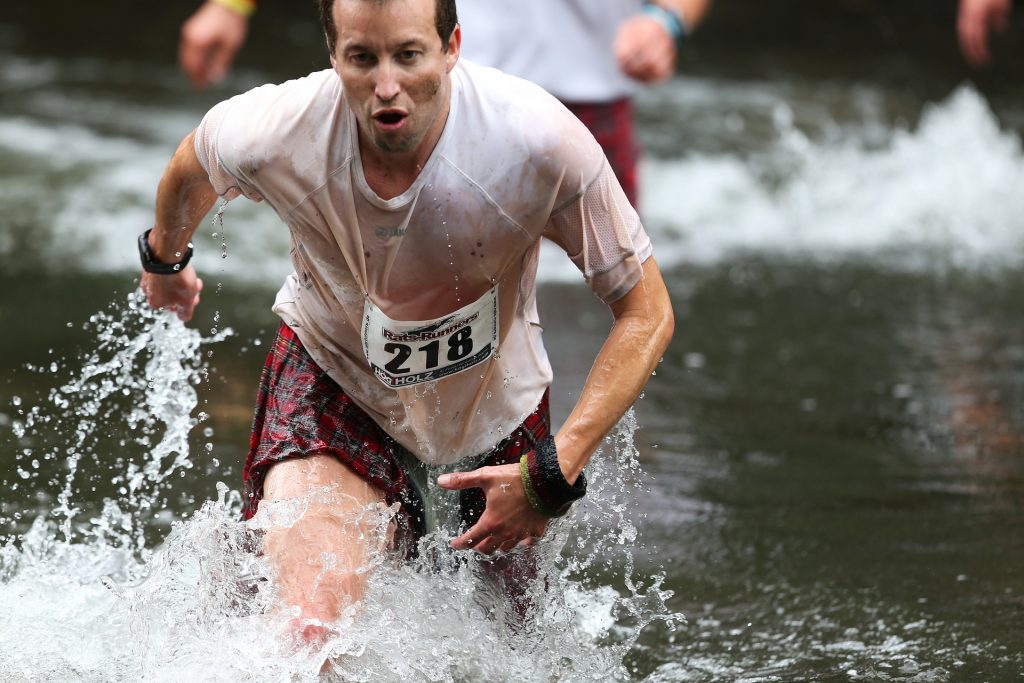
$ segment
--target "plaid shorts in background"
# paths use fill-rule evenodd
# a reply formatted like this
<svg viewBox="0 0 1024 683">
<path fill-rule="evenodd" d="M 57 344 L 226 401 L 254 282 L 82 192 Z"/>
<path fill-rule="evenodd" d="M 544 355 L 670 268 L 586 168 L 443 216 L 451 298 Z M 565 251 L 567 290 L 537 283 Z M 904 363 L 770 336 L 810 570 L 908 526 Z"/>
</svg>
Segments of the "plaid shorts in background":
<svg viewBox="0 0 1024 683">
<path fill-rule="evenodd" d="M 639 211 L 637 167 L 640 149 L 634 136 L 632 104 L 628 97 L 606 103 L 576 103 L 564 102 L 565 106 L 589 129 L 601 146 L 630 203 Z"/>
<path fill-rule="evenodd" d="M 400 462 L 401 457 L 408 457 L 407 451 L 383 431 L 311 358 L 292 329 L 282 323 L 263 369 L 258 393 L 248 456 L 243 471 L 243 517 L 248 520 L 256 513 L 269 467 L 279 461 L 315 454 L 331 454 L 383 493 L 387 504 L 400 503 L 399 533 L 406 540 L 415 540 L 424 530 L 422 502 Z M 490 453 L 482 454 L 474 467 L 512 463 L 550 433 L 548 395 L 546 391 L 537 409 Z M 474 523 L 482 513 L 485 500 L 480 488 L 460 492 L 460 514 L 467 525 Z"/>
</svg>

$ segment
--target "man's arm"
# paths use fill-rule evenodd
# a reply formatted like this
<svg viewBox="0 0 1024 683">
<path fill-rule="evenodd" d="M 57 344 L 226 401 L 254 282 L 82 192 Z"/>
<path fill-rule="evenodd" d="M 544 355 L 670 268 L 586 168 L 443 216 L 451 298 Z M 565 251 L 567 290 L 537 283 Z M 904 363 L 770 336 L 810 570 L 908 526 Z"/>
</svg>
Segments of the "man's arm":
<svg viewBox="0 0 1024 683">
<path fill-rule="evenodd" d="M 621 69 L 625 74 L 642 82 L 652 83 L 668 79 L 674 73 L 676 58 L 676 36 L 672 35 L 666 24 L 650 14 L 642 13 L 631 18 L 622 24 L 617 35 L 613 50 Z M 682 29 L 690 33 L 701 23 L 710 5 L 710 0 L 657 0 L 645 4 L 657 5 L 682 18 Z"/>
<path fill-rule="evenodd" d="M 992 30 L 1003 31 L 1007 28 L 1012 10 L 1012 0 L 960 0 L 957 22 L 958 37 L 963 55 L 972 66 L 979 67 L 988 65 L 991 61 L 991 54 L 989 40 Z"/>
<path fill-rule="evenodd" d="M 182 26 L 179 47 L 179 62 L 182 69 L 197 88 L 202 89 L 223 79 L 229 70 L 237 53 L 244 43 L 247 35 L 249 18 L 256 4 L 250 0 L 238 0 L 226 2 L 217 2 L 210 0 L 202 5 Z"/>
<path fill-rule="evenodd" d="M 674 329 L 674 317 L 668 293 L 655 260 L 649 257 L 643 264 L 643 278 L 623 297 L 609 306 L 615 319 L 610 333 L 597 356 L 576 405 L 555 438 L 559 464 L 566 481 L 574 483 L 603 438 L 634 403 L 667 347 Z M 518 464 L 479 468 L 473 471 L 443 475 L 437 482 L 446 489 L 482 488 L 487 501 L 485 510 L 478 523 L 451 543 L 456 549 L 475 549 L 484 553 L 510 549 L 520 542 L 543 536 L 548 519 L 532 508 L 527 499 Z"/>
<path fill-rule="evenodd" d="M 674 330 L 674 316 L 670 299 L 658 267 L 652 256 L 643 263 L 644 277 L 621 299 L 609 305 L 615 320 L 612 329 L 596 358 L 576 405 L 556 436 L 560 467 L 567 481 L 574 482 L 601 441 L 634 403 L 664 354 Z"/>
<path fill-rule="evenodd" d="M 176 263 L 182 259 L 200 222 L 216 201 L 217 195 L 195 152 L 193 131 L 181 143 L 164 171 L 157 191 L 155 224 L 147 239 L 153 259 L 161 263 Z M 179 272 L 172 275 L 155 274 L 143 271 L 141 279 L 141 286 L 152 309 L 173 309 L 182 320 L 189 321 L 199 300 L 202 282 L 189 264 Z"/>
</svg>

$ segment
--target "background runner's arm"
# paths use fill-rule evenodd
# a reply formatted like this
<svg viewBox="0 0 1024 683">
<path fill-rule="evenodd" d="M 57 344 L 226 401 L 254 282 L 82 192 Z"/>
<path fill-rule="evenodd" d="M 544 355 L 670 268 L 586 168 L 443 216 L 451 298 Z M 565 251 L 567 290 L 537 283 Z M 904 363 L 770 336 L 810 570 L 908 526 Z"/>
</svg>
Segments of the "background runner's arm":
<svg viewBox="0 0 1024 683">
<path fill-rule="evenodd" d="M 962 52 L 967 60 L 972 66 L 979 67 L 988 65 L 992 58 L 990 39 L 992 32 L 1004 32 L 1008 26 L 1013 6 L 1012 0 L 960 0 L 957 22 L 957 30 Z"/>
<path fill-rule="evenodd" d="M 199 223 L 214 204 L 217 195 L 194 151 L 194 131 L 183 140 L 163 173 L 157 192 L 155 223 L 149 237 L 149 246 L 154 259 L 163 263 L 174 263 L 181 260 L 181 255 L 186 252 Z M 142 272 L 141 286 L 151 307 L 158 309 L 166 308 L 176 311 L 183 320 L 189 320 L 199 299 L 202 283 L 190 264 L 175 275 L 164 275 Z"/>
<path fill-rule="evenodd" d="M 654 3 L 676 12 L 682 16 L 686 24 L 687 30 L 691 32 L 702 22 L 712 1 L 710 0 L 653 0 Z"/>
<path fill-rule="evenodd" d="M 248 29 L 249 16 L 255 5 L 247 0 L 241 0 L 237 3 L 221 3 L 210 1 L 203 4 L 182 26 L 179 47 L 179 62 L 182 69 L 196 87 L 201 89 L 222 80 L 229 70 L 239 50 L 245 42 Z"/>
<path fill-rule="evenodd" d="M 677 53 L 675 36 L 671 35 L 661 21 L 645 12 L 631 17 L 620 25 L 612 49 L 623 73 L 643 83 L 652 83 L 668 79 L 675 71 Z M 693 31 L 703 19 L 711 0 L 657 0 L 652 3 L 682 17 L 683 29 L 688 33 Z"/>
<path fill-rule="evenodd" d="M 567 481 L 574 482 L 603 438 L 634 403 L 667 347 L 674 329 L 674 318 L 670 299 L 659 269 L 653 257 L 643 263 L 644 277 L 622 298 L 610 304 L 615 322 L 593 365 L 577 403 L 556 436 L 559 463 Z"/>
</svg>

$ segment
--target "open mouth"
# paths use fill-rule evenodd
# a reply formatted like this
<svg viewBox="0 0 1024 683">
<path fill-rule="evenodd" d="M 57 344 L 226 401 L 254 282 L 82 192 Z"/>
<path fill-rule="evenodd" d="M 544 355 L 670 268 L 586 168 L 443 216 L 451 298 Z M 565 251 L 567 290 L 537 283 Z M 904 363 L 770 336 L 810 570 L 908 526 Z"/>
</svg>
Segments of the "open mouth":
<svg viewBox="0 0 1024 683">
<path fill-rule="evenodd" d="M 405 114 L 394 112 L 382 112 L 374 116 L 375 120 L 386 126 L 392 126 L 398 124 L 405 118 Z"/>
</svg>

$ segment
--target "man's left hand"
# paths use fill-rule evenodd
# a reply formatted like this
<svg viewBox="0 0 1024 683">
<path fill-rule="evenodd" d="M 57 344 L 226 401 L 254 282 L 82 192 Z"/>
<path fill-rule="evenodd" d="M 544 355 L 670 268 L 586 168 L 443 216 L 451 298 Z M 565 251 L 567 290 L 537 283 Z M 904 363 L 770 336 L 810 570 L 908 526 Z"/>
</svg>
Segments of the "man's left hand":
<svg viewBox="0 0 1024 683">
<path fill-rule="evenodd" d="M 645 83 L 652 83 L 662 81 L 670 77 L 674 70 L 676 58 L 676 45 L 674 40 L 662 24 L 652 17 L 641 14 L 628 19 L 620 26 L 613 48 L 614 53 L 621 70 L 628 76 Z"/>
<path fill-rule="evenodd" d="M 510 551 L 521 543 L 529 545 L 544 534 L 549 519 L 532 508 L 526 496 L 518 464 L 483 467 L 469 472 L 458 472 L 439 476 L 438 483 L 441 487 L 450 490 L 478 488 L 483 490 L 486 501 L 485 510 L 477 523 L 463 534 L 451 542 L 452 547 L 459 550 L 472 549 L 484 554 L 490 554 L 497 550 Z"/>
<path fill-rule="evenodd" d="M 154 310 L 169 310 L 175 313 L 182 321 L 187 322 L 192 318 L 195 309 L 199 302 L 203 284 L 191 264 L 173 275 L 154 274 L 143 271 L 141 275 L 140 287 L 146 296 L 148 305 Z"/>
<path fill-rule="evenodd" d="M 990 44 L 990 35 L 993 31 L 1000 32 L 1005 31 L 1009 23 L 1012 7 L 1012 0 L 961 0 L 957 20 L 957 30 L 962 52 L 969 63 L 976 68 L 989 65 L 993 59 Z"/>
</svg>

